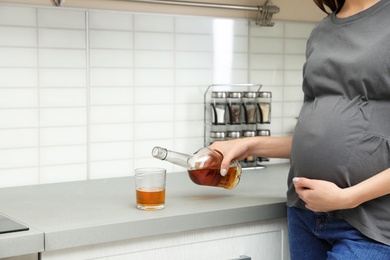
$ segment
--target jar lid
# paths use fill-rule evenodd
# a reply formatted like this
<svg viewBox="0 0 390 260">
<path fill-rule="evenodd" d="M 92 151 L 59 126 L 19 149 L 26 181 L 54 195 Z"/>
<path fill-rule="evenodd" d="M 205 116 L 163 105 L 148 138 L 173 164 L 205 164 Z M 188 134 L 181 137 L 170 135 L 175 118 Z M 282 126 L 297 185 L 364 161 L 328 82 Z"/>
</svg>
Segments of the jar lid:
<svg viewBox="0 0 390 260">
<path fill-rule="evenodd" d="M 242 96 L 242 92 L 228 92 L 228 97 L 231 98 L 241 98 Z"/>
<path fill-rule="evenodd" d="M 241 132 L 239 131 L 228 131 L 227 133 L 228 137 L 233 138 L 239 138 L 241 136 Z"/>
<path fill-rule="evenodd" d="M 252 130 L 247 130 L 243 131 L 243 136 L 247 137 L 251 137 L 256 136 L 256 131 Z"/>
<path fill-rule="evenodd" d="M 211 98 L 226 98 L 226 92 L 220 92 L 214 91 L 216 92 L 212 92 L 211 96 L 213 97 Z"/>
<path fill-rule="evenodd" d="M 255 98 L 257 96 L 257 92 L 243 92 L 243 97 L 246 98 Z"/>
<path fill-rule="evenodd" d="M 215 138 L 224 138 L 226 137 L 226 133 L 222 131 L 214 131 L 210 132 L 210 137 Z"/>
<path fill-rule="evenodd" d="M 257 97 L 264 98 L 270 98 L 272 97 L 272 93 L 270 92 L 258 92 L 257 95 Z"/>
<path fill-rule="evenodd" d="M 271 135 L 270 130 L 266 130 L 262 129 L 264 130 L 258 130 L 257 135 L 260 136 L 270 136 Z"/>
</svg>

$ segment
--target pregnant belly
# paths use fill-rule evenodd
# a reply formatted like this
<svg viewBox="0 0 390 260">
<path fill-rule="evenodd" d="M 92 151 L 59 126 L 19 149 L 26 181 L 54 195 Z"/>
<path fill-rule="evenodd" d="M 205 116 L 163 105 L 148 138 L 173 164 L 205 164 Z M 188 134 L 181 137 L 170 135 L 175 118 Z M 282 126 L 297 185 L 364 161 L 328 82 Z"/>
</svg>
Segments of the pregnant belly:
<svg viewBox="0 0 390 260">
<path fill-rule="evenodd" d="M 293 142 L 291 155 L 292 167 L 296 176 L 332 181 L 343 188 L 351 185 L 350 176 L 348 165 L 352 152 L 358 141 L 364 134 L 368 124 L 366 113 L 363 108 L 364 104 L 357 98 L 353 100 L 347 100 L 340 97 L 335 98 L 327 98 L 317 99 L 312 102 L 306 102 L 302 108 L 298 122 L 294 132 Z"/>
</svg>

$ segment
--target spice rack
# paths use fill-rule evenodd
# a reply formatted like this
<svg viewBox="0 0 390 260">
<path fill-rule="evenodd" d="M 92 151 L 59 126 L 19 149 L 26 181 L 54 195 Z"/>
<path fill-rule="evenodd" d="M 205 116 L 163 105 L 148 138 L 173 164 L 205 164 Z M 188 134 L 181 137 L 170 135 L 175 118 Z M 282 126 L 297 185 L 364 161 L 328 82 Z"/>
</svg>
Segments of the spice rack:
<svg viewBox="0 0 390 260">
<path fill-rule="evenodd" d="M 271 119 L 271 102 L 272 96 L 271 92 L 260 91 L 262 84 L 214 84 L 208 86 L 204 94 L 204 146 L 208 146 L 213 142 L 253 136 L 271 136 L 269 126 Z M 246 168 L 262 166 L 261 163 L 269 160 L 266 158 L 258 158 L 250 157 L 241 161 L 241 165 Z"/>
</svg>

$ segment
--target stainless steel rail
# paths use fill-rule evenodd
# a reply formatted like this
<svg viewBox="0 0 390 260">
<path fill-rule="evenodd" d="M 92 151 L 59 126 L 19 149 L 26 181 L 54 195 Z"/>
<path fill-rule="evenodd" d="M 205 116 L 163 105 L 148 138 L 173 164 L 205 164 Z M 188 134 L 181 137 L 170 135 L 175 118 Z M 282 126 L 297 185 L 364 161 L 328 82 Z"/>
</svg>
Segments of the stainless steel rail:
<svg viewBox="0 0 390 260">
<path fill-rule="evenodd" d="M 258 10 L 263 8 L 260 6 L 253 6 L 233 5 L 223 4 L 207 3 L 197 2 L 199 3 L 193 2 L 176 1 L 160 0 L 121 0 L 119 1 L 134 2 L 139 2 L 148 3 L 161 4 L 174 5 L 178 5 L 196 7 L 216 8 L 231 9 L 239 10 L 256 11 L 260 11 Z"/>
<path fill-rule="evenodd" d="M 250 6 L 240 5 L 222 4 L 199 2 L 173 1 L 166 0 L 113 0 L 111 1 L 134 2 L 155 4 L 176 5 L 194 7 L 218 8 L 227 9 L 239 10 L 250 11 L 257 11 L 256 23 L 261 26 L 273 26 L 275 23 L 271 22 L 273 14 L 278 13 L 280 9 L 276 6 L 272 4 L 272 0 L 266 0 L 262 6 Z M 53 3 L 58 6 L 63 6 L 66 0 L 52 0 Z"/>
<path fill-rule="evenodd" d="M 176 1 L 164 0 L 115 0 L 117 1 L 136 2 L 157 4 L 176 5 L 195 7 L 217 8 L 228 9 L 240 10 L 251 11 L 257 11 L 256 25 L 265 26 L 273 26 L 275 23 L 271 22 L 273 14 L 280 12 L 280 8 L 272 4 L 272 0 L 266 0 L 262 6 L 248 6 L 242 5 L 220 4 L 213 3 L 195 2 Z"/>
</svg>

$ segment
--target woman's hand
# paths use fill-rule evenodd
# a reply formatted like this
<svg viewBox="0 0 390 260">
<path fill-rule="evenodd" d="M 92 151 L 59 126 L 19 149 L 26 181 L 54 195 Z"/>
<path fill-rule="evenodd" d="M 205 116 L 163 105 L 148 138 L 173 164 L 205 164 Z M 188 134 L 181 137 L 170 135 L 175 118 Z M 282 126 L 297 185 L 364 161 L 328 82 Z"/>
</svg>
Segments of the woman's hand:
<svg viewBox="0 0 390 260">
<path fill-rule="evenodd" d="M 223 155 L 223 160 L 221 164 L 221 175 L 224 176 L 228 171 L 231 161 L 235 159 L 240 160 L 246 158 L 248 149 L 246 145 L 244 143 L 249 140 L 247 140 L 246 141 L 244 137 L 243 139 L 235 139 L 227 141 L 220 141 L 214 142 L 211 146 L 210 144 L 210 148 L 219 152 Z"/>
<path fill-rule="evenodd" d="M 255 137 L 250 137 L 235 139 L 227 141 L 218 141 L 209 146 L 212 149 L 220 152 L 224 156 L 221 166 L 221 175 L 225 175 L 229 169 L 230 163 L 233 159 L 240 160 L 245 158 L 249 156 L 256 156 L 268 158 L 290 158 L 292 138 L 291 136 L 282 137 L 260 136 Z"/>
<path fill-rule="evenodd" d="M 306 204 L 306 208 L 315 212 L 327 212 L 335 210 L 345 209 L 354 207 L 356 205 L 351 205 L 351 201 L 349 192 L 349 188 L 343 189 L 338 187 L 338 186 L 331 182 L 320 180 L 316 180 L 304 178 L 294 178 L 293 181 L 296 191 L 298 195 Z"/>
</svg>

